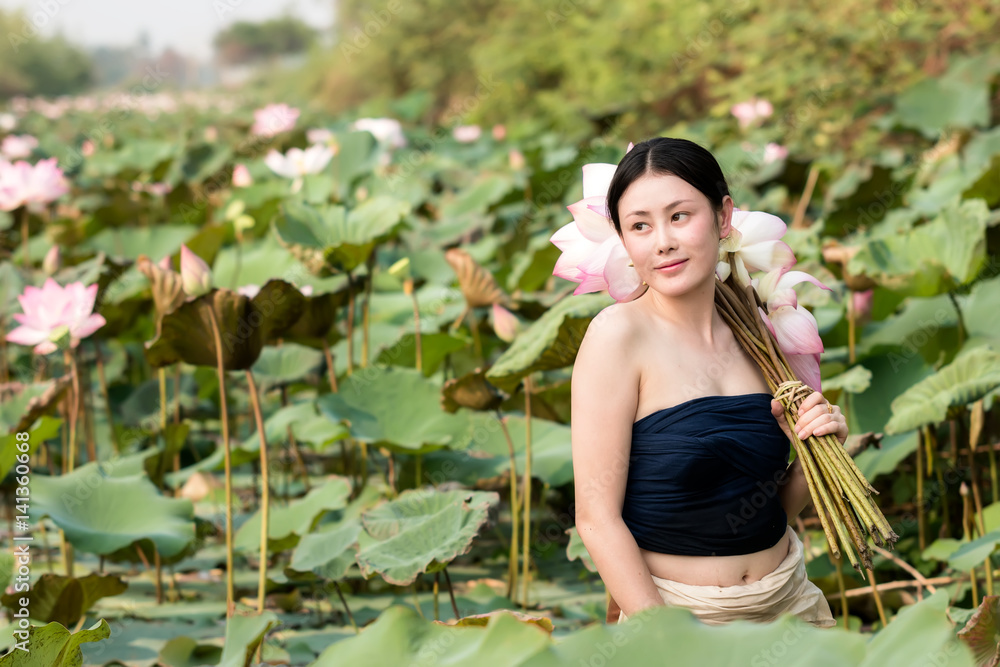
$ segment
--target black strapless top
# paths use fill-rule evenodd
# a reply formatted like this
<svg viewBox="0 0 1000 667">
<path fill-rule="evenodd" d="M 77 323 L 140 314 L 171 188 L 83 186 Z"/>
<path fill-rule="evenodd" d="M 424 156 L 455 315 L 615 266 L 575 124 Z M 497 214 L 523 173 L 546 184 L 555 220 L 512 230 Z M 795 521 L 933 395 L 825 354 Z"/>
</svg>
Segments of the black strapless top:
<svg viewBox="0 0 1000 667">
<path fill-rule="evenodd" d="M 790 443 L 770 412 L 771 393 L 753 393 L 740 395 L 700 397 L 653 413 L 634 422 L 622 517 L 640 548 L 661 553 L 702 556 L 722 556 L 754 553 L 774 546 L 786 532 L 787 518 L 778 493 L 785 482 Z"/>
</svg>

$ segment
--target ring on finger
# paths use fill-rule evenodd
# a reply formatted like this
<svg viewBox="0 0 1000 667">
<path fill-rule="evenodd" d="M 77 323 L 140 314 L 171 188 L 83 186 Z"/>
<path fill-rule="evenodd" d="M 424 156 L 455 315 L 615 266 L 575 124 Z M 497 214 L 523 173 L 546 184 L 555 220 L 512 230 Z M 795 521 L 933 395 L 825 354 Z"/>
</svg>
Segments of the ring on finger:
<svg viewBox="0 0 1000 667">
<path fill-rule="evenodd" d="M 832 404 L 828 403 L 828 412 L 831 414 L 833 414 L 833 408 Z"/>
</svg>

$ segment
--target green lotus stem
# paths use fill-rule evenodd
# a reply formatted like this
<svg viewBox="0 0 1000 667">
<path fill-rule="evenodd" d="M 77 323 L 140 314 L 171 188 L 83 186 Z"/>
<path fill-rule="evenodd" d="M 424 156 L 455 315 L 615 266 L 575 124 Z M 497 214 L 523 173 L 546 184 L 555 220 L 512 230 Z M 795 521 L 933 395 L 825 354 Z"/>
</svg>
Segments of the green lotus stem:
<svg viewBox="0 0 1000 667">
<path fill-rule="evenodd" d="M 308 475 L 308 471 L 294 435 L 291 423 L 287 427 L 287 435 L 289 447 L 299 471 L 306 492 L 310 492 L 310 485 Z M 281 398 L 282 408 L 288 405 L 287 387 L 282 385 L 281 390 Z"/>
<path fill-rule="evenodd" d="M 888 624 L 887 619 L 873 570 L 869 566 L 867 573 L 869 578 L 873 596 L 880 619 L 884 629 Z M 976 578 L 973 575 L 973 580 Z"/>
<path fill-rule="evenodd" d="M 414 488 L 419 488 L 421 484 L 422 476 L 422 454 L 418 453 L 415 456 L 415 471 Z"/>
<path fill-rule="evenodd" d="M 916 454 L 916 505 L 918 528 L 918 545 L 921 552 L 926 548 L 926 535 L 925 516 L 923 508 L 924 496 L 924 467 L 923 463 L 924 455 L 924 429 L 918 429 L 918 444 Z"/>
<path fill-rule="evenodd" d="M 440 571 L 435 573 L 433 588 L 433 604 L 434 620 L 436 621 L 440 620 L 439 615 L 439 599 L 438 601 Z"/>
<path fill-rule="evenodd" d="M 522 572 L 522 603 L 524 608 L 528 608 L 529 563 L 529 556 L 531 536 L 531 519 L 530 515 L 531 507 L 531 464 L 532 460 L 531 423 L 531 395 L 532 383 L 530 374 L 524 377 L 525 403 L 525 461 L 524 484 L 524 532 Z"/>
<path fill-rule="evenodd" d="M 114 427 L 113 412 L 109 395 L 103 358 L 99 342 L 95 340 L 94 345 L 99 384 L 102 398 L 105 404 L 105 411 L 110 433 L 112 444 L 116 453 L 120 453 L 120 447 Z"/>
<path fill-rule="evenodd" d="M 1000 489 L 998 489 L 998 474 L 995 453 L 992 446 L 988 446 L 987 449 L 991 482 L 992 498 L 993 503 L 1000 501 Z"/>
<path fill-rule="evenodd" d="M 984 562 L 985 575 L 986 579 L 986 585 L 987 589 L 986 594 L 990 596 L 994 595 L 994 590 L 992 574 L 992 567 L 991 554 L 988 554 Z"/>
<path fill-rule="evenodd" d="M 418 591 L 419 576 L 414 580 L 413 584 L 414 606 L 417 612 L 421 617 L 422 619 L 427 620 L 421 608 L 418 595 Z"/>
<path fill-rule="evenodd" d="M 22 263 L 25 268 L 30 268 L 29 239 L 29 234 L 28 211 L 26 205 L 22 205 L 17 210 L 15 215 L 19 217 L 21 230 L 22 250 Z"/>
<path fill-rule="evenodd" d="M 266 588 L 266 575 L 268 556 L 268 526 L 270 497 L 269 488 L 269 471 L 267 451 L 267 445 L 258 391 L 254 378 L 250 369 L 245 369 L 252 407 L 260 443 L 260 459 L 262 490 L 261 505 L 261 522 L 260 555 L 258 586 L 258 614 L 263 613 L 265 604 Z"/>
<path fill-rule="evenodd" d="M 853 292 L 849 290 L 847 296 L 847 302 L 846 307 L 848 318 L 848 353 L 849 365 L 853 365 L 856 361 L 856 345 L 855 341 L 856 333 L 856 316 L 853 301 Z"/>
<path fill-rule="evenodd" d="M 834 484 L 830 484 L 833 490 L 832 497 L 839 514 L 840 519 L 846 527 L 862 561 L 867 569 L 871 570 L 871 559 L 870 552 L 864 539 L 861 535 L 857 523 L 853 520 L 849 509 L 843 497 Z M 836 478 L 836 472 L 828 467 L 828 463 L 822 458 L 817 458 L 818 466 L 829 482 L 833 482 Z"/>
<path fill-rule="evenodd" d="M 347 326 L 347 376 L 353 375 L 353 360 L 354 362 L 353 347 L 354 315 L 355 306 L 354 303 L 354 283 L 353 276 L 350 271 L 347 272 L 348 284 Z"/>
<path fill-rule="evenodd" d="M 339 582 L 334 581 L 333 585 L 339 596 L 343 606 L 353 628 L 357 635 L 361 633 L 350 610 L 346 600 L 340 588 Z M 318 611 L 319 607 L 317 607 Z"/>
<path fill-rule="evenodd" d="M 843 625 L 845 630 L 849 630 L 849 615 L 848 600 L 846 594 L 846 587 L 842 567 L 842 559 L 839 557 L 834 557 L 833 554 L 828 552 L 828 555 L 835 570 L 841 601 Z"/>
<path fill-rule="evenodd" d="M 474 352 L 481 362 L 485 363 L 483 356 L 482 346 L 478 324 L 473 308 L 468 308 L 469 325 L 473 338 Z"/>
<path fill-rule="evenodd" d="M 363 331 L 362 346 L 362 367 L 367 367 L 369 363 L 370 311 L 370 304 L 373 286 L 373 281 L 372 276 L 375 263 L 374 249 L 366 261 L 367 272 L 365 290 L 365 297 L 362 306 Z"/>
<path fill-rule="evenodd" d="M 447 570 L 447 564 L 443 569 L 444 574 L 446 582 L 449 592 L 450 599 L 454 614 L 456 619 L 461 619 L 455 598 L 452 584 L 450 580 L 450 576 Z"/>
<path fill-rule="evenodd" d="M 155 570 L 155 587 L 156 601 L 157 605 L 162 605 L 163 601 L 162 568 L 162 564 L 160 554 L 154 542 L 153 546 Z"/>
<path fill-rule="evenodd" d="M 233 546 L 232 487 L 232 476 L 229 425 L 225 385 L 225 372 L 221 336 L 213 305 L 209 305 L 202 302 L 207 311 L 212 330 L 216 355 L 220 397 L 220 415 L 222 422 L 224 457 L 225 500 L 225 532 L 227 571 L 226 576 L 227 598 L 227 618 L 232 617 L 235 611 L 234 564 Z"/>
<path fill-rule="evenodd" d="M 78 415 L 80 388 L 79 375 L 75 357 L 72 350 L 68 348 L 64 352 L 64 358 L 66 365 L 70 367 L 72 382 L 72 392 L 71 396 L 67 397 L 67 409 L 70 421 L 69 434 L 67 472 L 71 472 L 75 469 L 76 453 L 77 423 Z"/>
<path fill-rule="evenodd" d="M 166 369 L 162 365 L 158 370 L 159 387 L 160 403 L 159 407 L 161 435 L 164 442 L 164 453 L 166 453 L 168 446 L 166 433 L 167 419 L 167 390 Z"/>
<path fill-rule="evenodd" d="M 338 393 L 338 387 L 333 356 L 325 336 L 322 340 L 323 351 L 327 366 L 328 372 L 328 377 L 332 393 Z"/>
<path fill-rule="evenodd" d="M 518 481 L 517 474 L 515 449 L 504 417 L 498 407 L 497 416 L 508 446 L 510 462 L 510 493 L 511 515 L 511 537 L 509 561 L 507 595 L 508 599 L 513 599 L 517 589 L 518 567 L 518 543 L 519 529 L 518 520 L 519 506 L 517 488 Z"/>
<path fill-rule="evenodd" d="M 6 336 L 0 336 L 0 384 L 4 384 L 8 383 L 10 379 L 7 361 L 7 347 Z M 6 324 L 2 315 L 0 315 L 0 331 L 6 331 Z"/>
<path fill-rule="evenodd" d="M 422 372 L 422 340 L 420 324 L 420 315 L 418 299 L 413 289 L 413 282 L 412 278 L 407 278 L 404 283 L 404 292 L 409 294 L 413 302 L 414 319 L 415 329 L 415 367 L 418 372 Z"/>
<path fill-rule="evenodd" d="M 367 448 L 367 443 L 360 440 L 359 444 L 361 455 L 360 486 L 363 489 L 367 484 L 368 473 L 367 472 L 368 465 Z"/>
</svg>

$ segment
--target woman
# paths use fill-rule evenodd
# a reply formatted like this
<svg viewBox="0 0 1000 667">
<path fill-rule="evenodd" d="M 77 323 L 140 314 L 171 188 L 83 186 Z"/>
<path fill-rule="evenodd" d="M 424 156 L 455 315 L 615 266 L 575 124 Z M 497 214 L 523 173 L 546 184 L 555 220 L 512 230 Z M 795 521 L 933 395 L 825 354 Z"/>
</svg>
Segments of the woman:
<svg viewBox="0 0 1000 667">
<path fill-rule="evenodd" d="M 575 480 L 577 529 L 611 595 L 609 622 L 618 608 L 618 623 L 644 608 L 659 605 L 685 606 L 706 623 L 725 623 L 739 618 L 766 622 L 790 612 L 822 628 L 836 624 L 822 592 L 806 578 L 801 541 L 789 525 L 810 499 L 799 460 L 787 467 L 791 437 L 780 403 L 772 398 L 761 371 L 740 346 L 714 306 L 715 272 L 720 243 L 730 232 L 734 203 L 719 165 L 708 151 L 687 140 L 659 138 L 635 145 L 620 162 L 608 187 L 607 206 L 613 225 L 646 289 L 638 298 L 606 307 L 591 323 L 581 344 L 572 375 L 572 449 Z M 841 411 L 816 391 L 803 401 L 797 427 L 799 436 L 834 434 L 843 444 L 849 431 Z"/>
</svg>

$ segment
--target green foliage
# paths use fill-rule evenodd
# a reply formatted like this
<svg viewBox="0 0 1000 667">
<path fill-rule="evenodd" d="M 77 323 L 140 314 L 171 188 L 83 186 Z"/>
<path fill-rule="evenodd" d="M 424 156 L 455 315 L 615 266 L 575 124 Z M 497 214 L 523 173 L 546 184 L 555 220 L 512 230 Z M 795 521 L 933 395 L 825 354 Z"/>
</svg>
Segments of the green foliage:
<svg viewBox="0 0 1000 667">
<path fill-rule="evenodd" d="M 92 65 L 88 56 L 62 36 L 42 37 L 26 10 L 0 10 L 0 32 L 5 36 L 0 42 L 0 62 L 4 63 L 0 71 L 0 100 L 20 95 L 27 96 L 38 95 L 53 96 L 76 93 L 86 88 L 92 82 Z"/>
<path fill-rule="evenodd" d="M 292 16 L 284 16 L 257 23 L 245 21 L 237 21 L 215 35 L 214 44 L 221 60 L 228 64 L 243 64 L 287 54 L 299 53 L 308 49 L 316 39 L 315 30 L 302 21 Z"/>
</svg>

